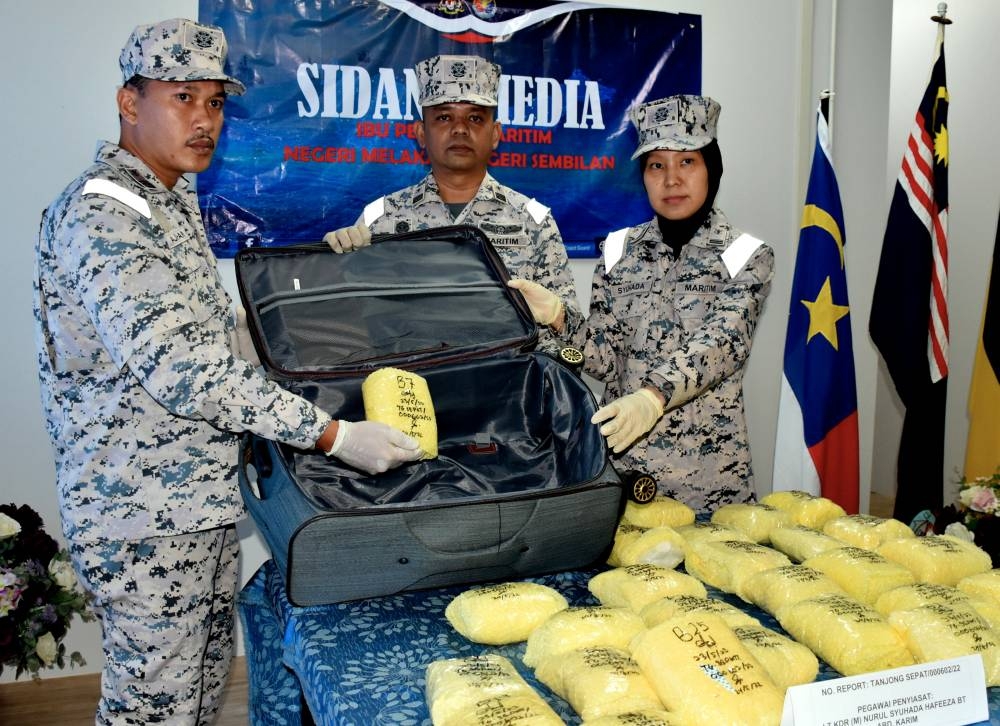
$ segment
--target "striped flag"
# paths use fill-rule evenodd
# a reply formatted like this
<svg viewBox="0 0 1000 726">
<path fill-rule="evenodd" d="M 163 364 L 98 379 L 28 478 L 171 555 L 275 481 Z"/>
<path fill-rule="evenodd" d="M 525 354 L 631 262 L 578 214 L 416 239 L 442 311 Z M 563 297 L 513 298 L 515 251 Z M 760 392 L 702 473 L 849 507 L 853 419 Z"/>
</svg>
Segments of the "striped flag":
<svg viewBox="0 0 1000 726">
<path fill-rule="evenodd" d="M 989 477 L 1000 469 L 1000 218 L 998 226 L 994 249 L 980 336 L 978 342 L 969 394 L 968 410 L 970 423 L 967 443 L 964 474 L 968 481 L 978 477 Z"/>
<path fill-rule="evenodd" d="M 850 514 L 859 511 L 859 471 L 856 385 L 845 266 L 846 239 L 839 189 L 832 164 L 828 124 L 821 110 L 817 114 L 817 137 L 803 213 L 795 266 L 785 345 L 782 385 L 776 437 L 773 490 L 802 490 L 834 500 Z"/>
<path fill-rule="evenodd" d="M 944 26 L 939 27 L 931 76 L 911 127 L 888 217 L 872 303 L 869 332 L 884 361 L 905 411 L 897 462 L 894 517 L 908 523 L 922 510 L 935 510 L 942 506 L 945 408 L 948 370 L 947 247 L 948 190 L 947 181 L 948 153 L 947 115 L 949 100 L 945 77 Z"/>
</svg>

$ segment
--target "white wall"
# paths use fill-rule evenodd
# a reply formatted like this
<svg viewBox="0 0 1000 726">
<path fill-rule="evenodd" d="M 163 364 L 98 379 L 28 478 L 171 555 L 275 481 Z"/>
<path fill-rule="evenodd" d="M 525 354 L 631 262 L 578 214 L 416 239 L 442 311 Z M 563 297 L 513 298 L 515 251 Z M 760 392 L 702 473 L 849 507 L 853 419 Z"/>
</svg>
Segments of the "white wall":
<svg viewBox="0 0 1000 726">
<path fill-rule="evenodd" d="M 198 0 L 107 0 L 72 3 L 50 0 L 19 3 L 0 1 L 0 24 L 8 33 L 0 52 L 7 111 L 3 125 L 8 161 L 0 209 L 8 241 L 6 262 L 0 267 L 0 302 L 8 345 L 0 366 L 4 427 L 0 446 L 6 466 L 1 500 L 36 507 L 54 536 L 58 531 L 53 466 L 39 408 L 31 310 L 33 246 L 41 209 L 90 161 L 97 139 L 118 139 L 114 104 L 118 52 L 134 25 L 174 16 L 196 17 Z M 726 165 L 719 202 L 736 224 L 773 244 L 777 259 L 776 279 L 755 340 L 746 382 L 752 447 L 760 494 L 769 490 L 784 333 L 799 218 L 813 140 L 813 115 L 817 91 L 828 86 L 832 0 L 618 0 L 606 5 L 699 13 L 703 19 L 703 91 L 721 101 L 720 141 Z M 902 141 L 926 79 L 933 43 L 933 2 L 838 0 L 833 154 L 844 201 L 848 239 L 847 258 L 859 390 L 863 484 L 873 470 L 879 482 L 891 481 L 895 455 L 891 424 L 875 418 L 877 363 L 867 333 L 867 317 L 890 192 L 898 169 Z M 952 95 L 951 229 L 953 354 L 946 459 L 949 469 L 962 461 L 967 424 L 964 407 L 998 204 L 997 158 L 1000 148 L 988 123 L 998 115 L 994 70 L 1000 65 L 992 30 L 1000 26 L 1000 3 L 953 0 L 948 39 L 949 84 Z M 75 624 L 66 644 L 85 653 L 89 664 L 80 671 L 55 671 L 52 676 L 98 670 L 101 660 L 97 625 Z M 250 523 L 242 524 L 243 578 L 249 577 L 267 556 Z M 572 261 L 583 299 L 588 296 L 593 261 Z M 219 264 L 232 292 L 232 264 L 225 260 Z"/>
</svg>

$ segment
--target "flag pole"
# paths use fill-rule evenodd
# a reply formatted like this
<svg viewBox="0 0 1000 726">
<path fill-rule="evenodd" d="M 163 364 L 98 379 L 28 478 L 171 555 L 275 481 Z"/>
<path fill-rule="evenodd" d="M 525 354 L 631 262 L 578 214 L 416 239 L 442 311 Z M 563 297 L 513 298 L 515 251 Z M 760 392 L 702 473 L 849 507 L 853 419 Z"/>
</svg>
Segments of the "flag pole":
<svg viewBox="0 0 1000 726">
<path fill-rule="evenodd" d="M 940 24 L 941 25 L 945 25 L 952 24 L 952 20 L 946 17 L 947 9 L 947 2 L 940 2 L 937 6 L 937 15 L 931 16 L 931 20 Z"/>
<path fill-rule="evenodd" d="M 835 84 L 835 63 L 837 35 L 837 0 L 833 0 L 831 9 L 829 62 L 828 77 L 828 87 L 820 92 L 820 104 L 821 112 L 826 120 L 829 134 L 829 147 L 832 154 L 833 120 L 833 100 Z"/>
</svg>

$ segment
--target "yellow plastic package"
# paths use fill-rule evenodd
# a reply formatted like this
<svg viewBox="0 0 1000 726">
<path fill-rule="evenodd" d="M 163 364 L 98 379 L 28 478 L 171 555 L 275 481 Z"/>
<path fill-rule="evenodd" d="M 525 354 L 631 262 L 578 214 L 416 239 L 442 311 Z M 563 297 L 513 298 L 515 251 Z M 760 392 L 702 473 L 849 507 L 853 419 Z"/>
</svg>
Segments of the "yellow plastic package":
<svg viewBox="0 0 1000 726">
<path fill-rule="evenodd" d="M 722 506 L 715 510 L 711 516 L 711 522 L 717 524 L 730 527 L 747 535 L 751 541 L 762 544 L 766 544 L 770 542 L 772 530 L 785 526 L 791 526 L 793 522 L 789 514 L 782 510 L 765 504 L 745 503 L 730 503 Z"/>
<path fill-rule="evenodd" d="M 727 526 L 706 522 L 699 521 L 692 524 L 674 528 L 685 541 L 686 547 L 705 541 L 718 541 L 722 540 L 745 541 L 749 542 L 750 538 L 744 533 Z"/>
<path fill-rule="evenodd" d="M 704 597 L 708 594 L 701 582 L 689 575 L 674 570 L 653 565 L 644 564 L 621 567 L 599 573 L 589 580 L 588 589 L 605 606 L 630 608 L 634 613 L 638 613 L 648 604 L 664 596 L 686 594 Z"/>
<path fill-rule="evenodd" d="M 512 726 L 564 726 L 564 722 L 519 674 L 509 660 L 499 655 L 489 654 L 431 662 L 426 668 L 426 698 L 433 726 L 488 726 L 499 723 Z"/>
<path fill-rule="evenodd" d="M 703 582 L 725 592 L 737 594 L 745 600 L 750 601 L 743 592 L 743 583 L 752 575 L 763 570 L 792 564 L 787 556 L 771 548 L 751 542 L 727 541 L 709 541 L 690 546 L 685 559 L 685 569 L 692 575 Z"/>
<path fill-rule="evenodd" d="M 957 589 L 970 595 L 979 596 L 985 599 L 989 599 L 1000 605 L 1000 569 L 991 569 L 990 571 L 964 577 L 956 585 Z"/>
<path fill-rule="evenodd" d="M 607 647 L 590 647 L 544 658 L 535 671 L 536 677 L 558 695 L 568 702 L 584 721 L 634 711 L 662 709 L 662 704 L 638 665 L 625 650 Z"/>
<path fill-rule="evenodd" d="M 744 726 L 775 726 L 781 722 L 783 693 L 774 683 L 763 667 L 718 616 L 705 614 L 696 618 L 684 616 L 668 620 L 638 635 L 632 643 L 632 655 L 651 683 L 667 710 L 684 724 L 740 724 Z"/>
<path fill-rule="evenodd" d="M 936 603 L 950 605 L 955 604 L 964 605 L 969 603 L 970 596 L 954 587 L 927 583 L 916 583 L 895 588 L 880 595 L 874 604 L 874 608 L 883 615 L 888 616 L 892 611 L 913 609 L 927 604 Z"/>
<path fill-rule="evenodd" d="M 988 572 L 993 567 L 990 555 L 974 544 L 949 535 L 930 535 L 889 541 L 880 545 L 876 550 L 880 555 L 909 569 L 919 582 L 946 585 L 956 585 L 963 577 Z"/>
<path fill-rule="evenodd" d="M 848 594 L 836 582 L 821 572 L 799 564 L 793 564 L 760 571 L 747 578 L 743 583 L 743 591 L 746 599 L 772 615 L 776 614 L 782 607 L 821 595 L 830 594 Z"/>
<path fill-rule="evenodd" d="M 690 524 L 695 521 L 695 513 L 693 509 L 682 502 L 663 495 L 656 495 L 652 501 L 642 504 L 627 500 L 622 520 L 631 524 L 648 528 L 663 526 L 677 527 Z"/>
<path fill-rule="evenodd" d="M 867 605 L 873 606 L 881 594 L 898 587 L 915 583 L 914 573 L 901 565 L 890 561 L 872 550 L 851 546 L 829 550 L 804 561 L 803 565 L 824 573 L 838 584 L 851 596 Z"/>
<path fill-rule="evenodd" d="M 777 686 L 783 690 L 791 686 L 809 683 L 815 680 L 819 667 L 818 659 L 807 647 L 766 627 L 753 624 L 733 626 L 734 633 L 753 656 L 760 662 Z"/>
<path fill-rule="evenodd" d="M 789 605 L 779 610 L 776 616 L 781 625 L 794 639 L 808 648 L 842 675 L 848 676 L 906 666 L 914 664 L 914 659 L 900 635 L 879 612 L 849 596 L 831 594 L 820 596 Z"/>
<path fill-rule="evenodd" d="M 685 540 L 672 527 L 664 525 L 648 529 L 623 544 L 618 555 L 619 566 L 650 564 L 672 569 L 684 561 L 685 553 Z"/>
<path fill-rule="evenodd" d="M 815 529 L 802 525 L 795 525 L 790 527 L 784 527 L 774 530 L 771 534 L 771 546 L 789 556 L 793 561 L 800 562 L 830 549 L 846 546 L 844 542 L 823 533 Z"/>
<path fill-rule="evenodd" d="M 825 523 L 822 531 L 826 534 L 841 540 L 850 545 L 870 550 L 874 550 L 883 543 L 894 539 L 911 538 L 916 536 L 908 526 L 898 520 L 881 518 L 868 515 L 856 514 L 832 519 Z"/>
<path fill-rule="evenodd" d="M 901 610 L 891 613 L 888 618 L 889 622 L 903 637 L 908 648 L 921 663 L 968 655 L 979 654 L 982 658 L 988 687 L 1000 685 L 1000 643 L 997 636 L 984 620 L 969 605 L 932 603 L 909 610 Z"/>
<path fill-rule="evenodd" d="M 608 647 L 626 649 L 631 639 L 645 628 L 642 618 L 628 608 L 599 606 L 576 606 L 556 613 L 535 629 L 528 638 L 523 662 L 530 667 L 537 667 L 544 659 L 558 656 L 574 650 L 590 647 Z"/>
<path fill-rule="evenodd" d="M 406 370 L 388 367 L 375 371 L 367 376 L 362 384 L 362 390 L 366 419 L 384 423 L 409 435 L 418 441 L 425 460 L 435 458 L 438 454 L 438 437 L 435 413 L 431 396 L 426 380 L 417 374 Z"/>
<path fill-rule="evenodd" d="M 836 518 L 846 516 L 846 512 L 841 506 L 829 499 L 798 490 L 774 492 L 762 498 L 760 503 L 770 505 L 788 512 L 795 524 L 819 530 L 829 521 Z"/>
<path fill-rule="evenodd" d="M 552 615 L 567 608 L 568 604 L 564 596 L 553 588 L 530 582 L 511 582 L 495 584 L 468 590 L 455 597 L 445 609 L 446 619 L 460 634 L 474 642 L 496 645 L 525 641 L 532 632 Z"/>
<path fill-rule="evenodd" d="M 618 523 L 615 533 L 612 548 L 608 556 L 607 564 L 612 567 L 618 567 L 624 564 L 621 559 L 621 552 L 628 546 L 636 541 L 641 535 L 649 530 L 649 528 L 633 525 L 623 520 Z"/>
<path fill-rule="evenodd" d="M 1000 634 L 1000 605 L 990 599 L 966 593 L 951 586 L 926 583 L 916 583 L 916 584 L 895 588 L 881 595 L 874 605 L 875 609 L 885 616 L 899 610 L 909 610 L 930 604 L 939 604 L 972 607 L 996 632 Z"/>
<path fill-rule="evenodd" d="M 703 613 L 710 613 L 718 616 L 731 628 L 740 625 L 759 625 L 759 621 L 749 614 L 722 600 L 712 598 L 687 595 L 665 597 L 648 604 L 641 610 L 640 615 L 648 628 L 654 627 L 663 621 L 682 615 L 696 616 Z"/>
</svg>

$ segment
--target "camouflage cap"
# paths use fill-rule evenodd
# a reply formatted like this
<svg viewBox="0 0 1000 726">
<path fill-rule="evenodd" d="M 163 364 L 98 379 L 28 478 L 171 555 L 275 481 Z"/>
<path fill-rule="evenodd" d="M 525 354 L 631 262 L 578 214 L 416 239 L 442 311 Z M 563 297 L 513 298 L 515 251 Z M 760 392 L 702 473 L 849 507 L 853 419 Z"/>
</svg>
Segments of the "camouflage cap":
<svg viewBox="0 0 1000 726">
<path fill-rule="evenodd" d="M 414 67 L 420 88 L 419 104 L 423 107 L 446 103 L 458 103 L 462 102 L 493 107 L 498 106 L 498 90 L 501 70 L 499 66 L 481 57 L 469 55 L 438 55 L 420 62 Z"/>
<path fill-rule="evenodd" d="M 629 115 L 638 132 L 639 146 L 632 156 L 633 160 L 646 152 L 658 149 L 685 151 L 701 149 L 717 138 L 717 122 L 721 107 L 716 101 L 707 97 L 691 95 L 676 95 L 646 103 L 631 109 Z"/>
<path fill-rule="evenodd" d="M 197 23 L 187 19 L 175 18 L 152 24 L 139 25 L 135 28 L 122 50 L 119 61 L 124 83 L 136 75 L 156 80 L 173 81 L 216 80 L 223 82 L 227 95 L 242 95 L 245 90 L 245 84 L 223 72 L 227 49 L 227 41 L 221 28 Z"/>
</svg>

